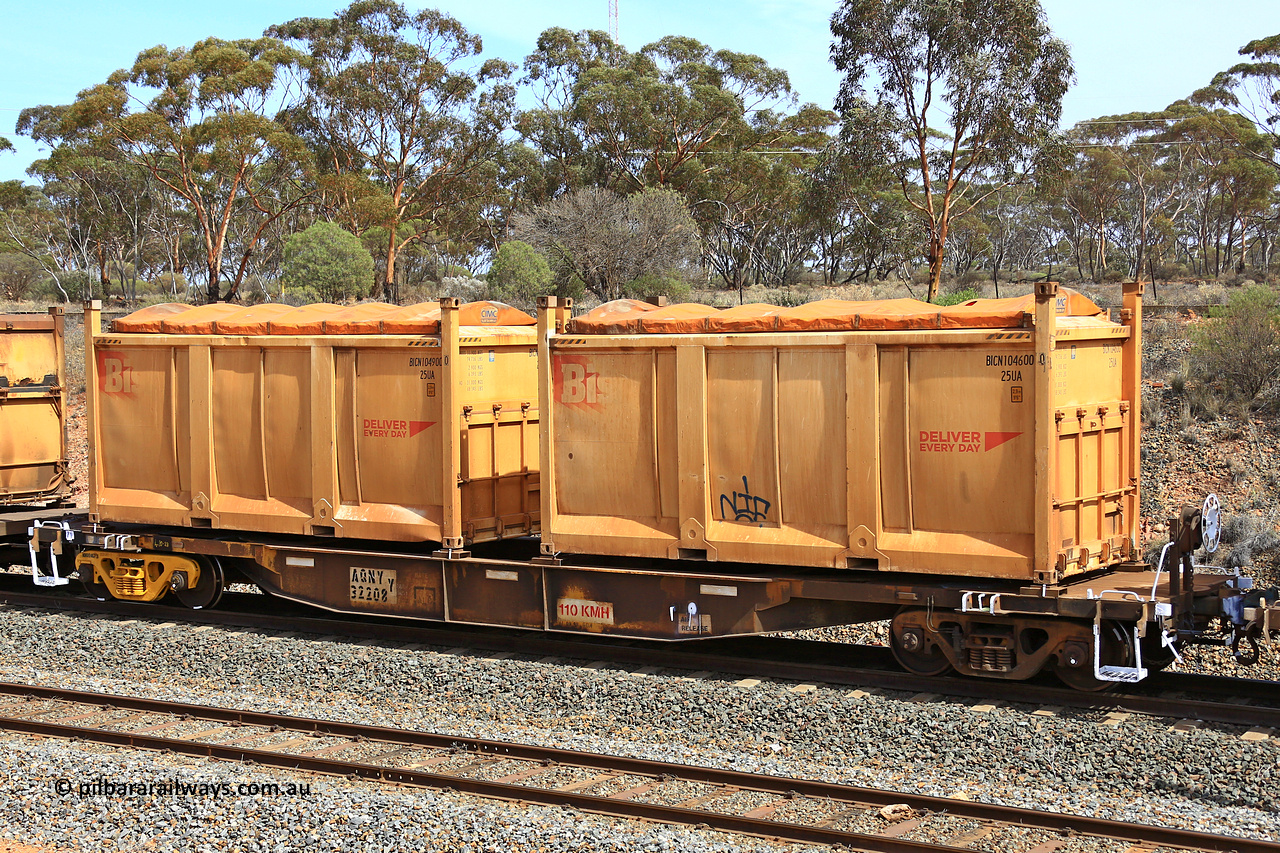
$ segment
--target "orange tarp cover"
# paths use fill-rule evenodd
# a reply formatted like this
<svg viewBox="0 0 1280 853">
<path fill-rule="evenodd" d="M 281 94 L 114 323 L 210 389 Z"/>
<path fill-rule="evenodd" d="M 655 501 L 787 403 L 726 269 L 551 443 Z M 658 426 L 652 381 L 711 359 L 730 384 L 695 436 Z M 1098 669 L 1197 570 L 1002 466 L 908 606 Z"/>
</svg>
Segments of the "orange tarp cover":
<svg viewBox="0 0 1280 853">
<path fill-rule="evenodd" d="M 164 303 L 146 307 L 113 321 L 112 328 L 115 332 L 124 333 L 156 333 L 162 331 L 162 324 L 165 319 L 175 314 L 189 310 L 194 306 L 182 303 Z"/>
<path fill-rule="evenodd" d="M 173 314 L 161 323 L 161 331 L 170 334 L 210 334 L 214 332 L 214 324 L 216 320 L 229 316 L 237 311 L 244 310 L 242 307 L 226 303 L 217 303 L 190 307 L 187 311 Z"/>
<path fill-rule="evenodd" d="M 295 309 L 287 305 L 276 303 L 268 303 L 243 308 L 214 322 L 214 331 L 219 334 L 263 335 L 268 333 L 270 320 Z"/>
<path fill-rule="evenodd" d="M 122 333 L 215 334 L 259 335 L 384 334 L 430 335 L 439 333 L 440 307 L 436 301 L 406 306 L 372 303 L 353 306 L 342 306 L 325 303 L 296 307 L 275 303 L 247 306 L 223 303 L 195 306 L 171 303 L 143 308 L 113 322 L 114 331 Z M 536 324 L 536 318 L 501 302 L 480 301 L 460 305 L 458 316 L 459 326 L 527 326 Z"/>
<path fill-rule="evenodd" d="M 324 318 L 323 323 L 323 331 L 327 334 L 376 334 L 381 332 L 381 318 L 397 310 L 398 306 L 382 303 L 366 303 L 361 305 L 347 307 Z"/>
<path fill-rule="evenodd" d="M 326 319 L 344 310 L 344 306 L 327 303 L 318 303 L 310 305 L 292 308 L 271 318 L 268 324 L 268 334 L 287 335 L 322 334 L 324 330 L 324 323 Z"/>
<path fill-rule="evenodd" d="M 1034 295 L 997 299 L 977 299 L 947 308 L 908 298 L 861 302 L 838 300 L 824 300 L 786 309 L 761 303 L 720 309 L 694 303 L 660 307 L 634 300 L 622 300 L 605 304 L 569 322 L 568 332 L 578 334 L 714 333 L 736 332 L 860 331 L 920 330 L 1021 327 L 1026 315 L 1034 313 Z M 1102 310 L 1085 296 L 1066 288 L 1058 290 L 1058 315 L 1088 317 L 1102 315 Z"/>
</svg>

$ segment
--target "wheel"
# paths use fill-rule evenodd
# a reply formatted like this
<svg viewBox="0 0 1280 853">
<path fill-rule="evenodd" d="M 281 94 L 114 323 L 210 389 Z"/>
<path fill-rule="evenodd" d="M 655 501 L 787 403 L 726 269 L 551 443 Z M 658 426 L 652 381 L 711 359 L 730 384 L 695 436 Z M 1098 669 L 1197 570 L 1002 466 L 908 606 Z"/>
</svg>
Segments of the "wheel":
<svg viewBox="0 0 1280 853">
<path fill-rule="evenodd" d="M 1134 661 L 1132 638 L 1129 632 L 1119 623 L 1109 621 L 1102 624 L 1099 634 L 1101 647 L 1099 657 L 1101 665 L 1132 666 Z M 1093 658 L 1091 654 L 1080 666 L 1069 666 L 1060 661 L 1055 662 L 1053 669 L 1058 678 L 1068 687 L 1085 692 L 1098 692 L 1114 689 L 1120 683 L 1096 679 L 1094 675 Z"/>
<path fill-rule="evenodd" d="M 83 585 L 87 594 L 99 601 L 106 601 L 113 597 L 111 594 L 107 585 L 93 581 L 82 581 Z"/>
<path fill-rule="evenodd" d="M 85 563 L 78 568 L 76 576 L 81 582 L 87 594 L 99 601 L 105 601 L 113 597 L 107 585 L 94 580 L 93 566 Z"/>
<path fill-rule="evenodd" d="M 912 626 L 901 626 L 896 618 L 890 629 L 890 646 L 894 657 L 903 668 L 914 674 L 925 676 L 939 676 L 952 670 L 952 665 L 938 646 L 927 643 L 922 629 Z"/>
<path fill-rule="evenodd" d="M 199 563 L 200 573 L 199 579 L 195 586 L 172 590 L 173 594 L 186 607 L 197 610 L 215 607 L 219 601 L 225 586 L 225 576 L 220 563 L 213 557 L 196 556 L 192 558 Z"/>
</svg>

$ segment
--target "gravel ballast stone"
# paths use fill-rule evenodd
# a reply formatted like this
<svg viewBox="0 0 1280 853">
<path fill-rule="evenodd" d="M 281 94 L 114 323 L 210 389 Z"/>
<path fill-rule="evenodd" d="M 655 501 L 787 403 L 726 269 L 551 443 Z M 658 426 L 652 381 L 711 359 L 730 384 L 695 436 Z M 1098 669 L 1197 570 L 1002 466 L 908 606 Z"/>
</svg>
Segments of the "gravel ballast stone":
<svg viewBox="0 0 1280 853">
<path fill-rule="evenodd" d="M 123 622 L 0 608 L 0 679 L 340 720 L 870 786 L 1179 827 L 1270 838 L 1280 836 L 1280 747 L 1274 738 L 1253 743 L 1214 727 L 1171 733 L 1168 721 L 1134 715 L 1115 726 L 1101 725 L 1105 712 L 1064 710 L 1056 717 L 1033 716 L 1029 707 L 1005 706 L 980 714 L 960 702 L 911 703 L 906 695 L 876 694 L 825 686 L 800 695 L 773 681 L 743 689 L 727 679 L 694 680 L 672 671 L 638 679 L 619 671 L 555 664 L 300 638 L 268 639 L 249 630 L 233 635 L 218 629 L 194 632 L 181 626 L 158 631 L 144 620 Z M 0 809 L 13 808 L 14 794 L 0 794 Z M 618 790 L 641 783 L 630 779 L 603 786 Z"/>
</svg>

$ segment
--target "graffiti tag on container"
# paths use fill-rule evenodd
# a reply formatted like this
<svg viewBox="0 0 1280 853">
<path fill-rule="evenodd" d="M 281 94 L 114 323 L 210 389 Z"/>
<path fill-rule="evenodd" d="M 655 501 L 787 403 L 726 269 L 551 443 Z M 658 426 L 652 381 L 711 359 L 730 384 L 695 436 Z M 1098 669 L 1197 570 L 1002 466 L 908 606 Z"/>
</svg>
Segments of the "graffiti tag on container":
<svg viewBox="0 0 1280 853">
<path fill-rule="evenodd" d="M 749 488 L 747 476 L 742 475 L 743 490 L 720 495 L 720 505 L 723 519 L 728 520 L 732 514 L 733 521 L 740 521 L 752 523 L 760 523 L 766 521 L 772 503 L 763 497 L 752 495 Z"/>
</svg>

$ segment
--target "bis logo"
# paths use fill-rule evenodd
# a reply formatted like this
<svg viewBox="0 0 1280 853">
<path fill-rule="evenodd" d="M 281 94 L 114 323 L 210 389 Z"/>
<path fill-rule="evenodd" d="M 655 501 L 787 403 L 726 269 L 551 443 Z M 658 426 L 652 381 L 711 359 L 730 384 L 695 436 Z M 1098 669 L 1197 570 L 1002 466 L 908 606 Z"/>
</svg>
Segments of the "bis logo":
<svg viewBox="0 0 1280 853">
<path fill-rule="evenodd" d="M 600 408 L 606 396 L 601 384 L 601 377 L 593 370 L 593 366 L 589 358 L 580 356 L 554 356 L 553 361 L 553 387 L 555 399 L 559 402 L 569 405 L 594 409 Z"/>
<path fill-rule="evenodd" d="M 104 394 L 132 396 L 136 390 L 138 382 L 133 369 L 123 353 L 112 351 L 101 350 L 97 352 L 98 372 L 98 390 Z"/>
</svg>

